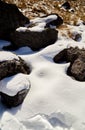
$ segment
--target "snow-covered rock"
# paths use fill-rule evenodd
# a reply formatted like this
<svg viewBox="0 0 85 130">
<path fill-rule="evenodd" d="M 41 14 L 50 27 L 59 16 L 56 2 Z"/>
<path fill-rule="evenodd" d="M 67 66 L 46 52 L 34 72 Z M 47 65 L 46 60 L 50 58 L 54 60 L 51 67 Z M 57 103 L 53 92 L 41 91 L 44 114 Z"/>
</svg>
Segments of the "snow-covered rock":
<svg viewBox="0 0 85 130">
<path fill-rule="evenodd" d="M 6 77 L 8 77 L 21 72 L 22 73 L 29 74 L 30 73 L 30 69 L 29 65 L 28 65 L 23 61 L 25 60 L 23 60 L 15 54 L 11 52 L 1 51 L 0 52 L 0 80 Z"/>
<path fill-rule="evenodd" d="M 30 88 L 30 84 L 31 86 L 29 79 L 27 75 L 19 73 L 20 74 L 17 74 L 8 78 L 6 78 L 0 81 L 0 91 L 2 102 L 8 106 L 9 107 L 13 107 L 18 105 L 22 103 L 28 92 Z"/>
</svg>

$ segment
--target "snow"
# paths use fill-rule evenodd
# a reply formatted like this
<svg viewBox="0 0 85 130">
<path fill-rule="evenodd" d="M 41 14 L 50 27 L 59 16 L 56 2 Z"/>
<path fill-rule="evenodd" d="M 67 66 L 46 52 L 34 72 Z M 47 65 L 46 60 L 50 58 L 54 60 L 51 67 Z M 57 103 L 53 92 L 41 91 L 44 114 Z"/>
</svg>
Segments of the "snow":
<svg viewBox="0 0 85 130">
<path fill-rule="evenodd" d="M 42 32 L 43 31 L 45 26 L 46 26 L 46 23 L 50 22 L 57 19 L 57 16 L 55 15 L 48 15 L 50 16 L 39 18 L 37 18 L 30 21 L 32 22 L 28 25 L 28 29 L 27 27 L 20 27 L 15 30 L 19 32 L 24 32 L 28 30 L 36 32 Z M 33 25 L 31 24 L 35 24 L 33 27 L 29 27 L 29 25 Z M 52 28 L 53 28 L 53 27 L 52 26 Z"/>
<path fill-rule="evenodd" d="M 27 29 L 27 27 L 20 27 L 16 29 L 16 31 L 21 32 L 25 32 Z"/>
<path fill-rule="evenodd" d="M 20 91 L 25 89 L 29 89 L 30 88 L 30 84 L 28 76 L 24 74 L 20 73 L 18 74 L 17 74 L 13 76 L 6 78 L 4 78 L 4 79 L 0 81 L 0 92 L 2 92 L 10 96 L 14 96 Z"/>
<path fill-rule="evenodd" d="M 31 85 L 31 86 L 30 90 L 23 103 L 19 106 L 15 108 L 9 109 L 8 109 L 3 106 L 4 111 L 1 115 L 1 122 L 0 126 L 1 130 L 14 130 L 14 128 L 16 128 L 16 130 L 22 129 L 20 130 L 85 130 L 85 82 L 81 82 L 77 81 L 71 77 L 66 74 L 66 71 L 70 63 L 66 63 L 58 64 L 53 62 L 53 57 L 65 48 L 72 46 L 74 47 L 77 46 L 80 48 L 85 48 L 85 25 L 82 24 L 78 26 L 72 26 L 68 25 L 68 29 L 72 32 L 77 32 L 81 33 L 82 38 L 81 40 L 77 42 L 67 36 L 67 32 L 63 30 L 59 30 L 58 29 L 59 33 L 58 39 L 55 44 L 49 46 L 35 53 L 27 47 L 26 48 L 26 53 L 25 51 L 25 47 L 23 47 L 16 51 L 14 52 L 16 53 L 23 58 L 26 62 L 32 66 L 32 72 L 28 75 L 26 76 L 29 81 L 30 81 Z M 25 79 L 21 76 L 22 78 L 18 80 L 21 82 L 18 82 L 17 78 L 17 74 L 14 79 L 10 80 L 11 77 L 3 80 L 4 81 L 0 81 L 3 83 L 3 86 L 8 85 L 10 90 L 10 85 L 15 86 L 15 84 L 17 89 L 17 84 L 22 86 L 22 82 L 20 81 L 25 81 L 26 77 Z"/>
<path fill-rule="evenodd" d="M 16 59 L 19 60 L 18 56 L 17 55 L 7 51 L 0 51 L 0 62 L 4 62 L 3 61 Z"/>
<path fill-rule="evenodd" d="M 0 129 L 3 130 L 7 130 L 5 129 L 10 130 L 26 130 L 24 126 L 15 118 L 7 112 L 4 112 L 3 116 L 0 123 Z"/>
<path fill-rule="evenodd" d="M 31 22 L 36 23 L 40 23 L 44 22 L 47 23 L 57 19 L 58 17 L 54 14 L 52 15 L 48 15 L 50 16 L 39 18 L 34 19 L 36 20 L 31 20 Z"/>
</svg>

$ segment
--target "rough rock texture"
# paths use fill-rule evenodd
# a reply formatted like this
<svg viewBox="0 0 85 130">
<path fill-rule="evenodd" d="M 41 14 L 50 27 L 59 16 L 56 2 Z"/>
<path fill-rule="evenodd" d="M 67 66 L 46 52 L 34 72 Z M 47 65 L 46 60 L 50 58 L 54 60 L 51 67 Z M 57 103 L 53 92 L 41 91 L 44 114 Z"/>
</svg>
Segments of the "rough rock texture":
<svg viewBox="0 0 85 130">
<path fill-rule="evenodd" d="M 75 60 L 79 57 L 85 57 L 85 50 L 84 49 L 80 49 L 77 47 L 73 48 L 75 47 L 71 47 L 66 49 L 65 49 L 60 52 L 55 56 L 53 60 L 55 61 L 53 62 L 57 62 L 56 63 L 64 61 L 73 63 L 74 61 Z"/>
<path fill-rule="evenodd" d="M 63 61 L 68 62 L 70 62 L 70 65 L 67 71 L 67 74 L 74 77 L 75 79 L 81 81 L 85 81 L 85 49 L 80 49 L 77 47 L 74 48 L 72 47 L 68 48 L 63 50 L 55 56 L 53 60 L 55 60 L 53 61 L 57 63 L 61 62 L 65 62 Z"/>
<path fill-rule="evenodd" d="M 67 71 L 67 74 L 74 77 L 75 79 L 81 81 L 85 81 L 85 62 L 80 58 L 77 59 L 73 62 L 75 63 L 71 63 Z"/>
<path fill-rule="evenodd" d="M 19 60 L 15 59 L 11 60 L 7 60 L 2 62 L 0 62 L 0 80 L 1 80 L 6 77 L 8 77 L 14 75 L 18 73 L 22 73 L 29 74 L 30 73 L 30 69 L 29 66 L 27 66 L 25 62 L 20 58 Z"/>
<path fill-rule="evenodd" d="M 54 26 L 58 27 L 63 24 L 63 19 L 57 14 L 49 14 L 51 15 L 47 15 L 47 16 L 54 15 L 57 17 L 56 20 L 54 20 L 47 22 L 46 27 Z M 46 16 L 45 16 L 45 17 L 46 17 Z"/>
<path fill-rule="evenodd" d="M 44 29 L 44 30 L 40 32 L 36 31 L 32 31 L 28 30 L 24 32 L 20 32 L 16 31 L 15 32 L 11 34 L 11 39 L 12 45 L 7 47 L 4 47 L 4 49 L 9 49 L 7 50 L 15 49 L 20 47 L 27 46 L 31 48 L 32 50 L 36 50 L 35 51 L 45 47 L 54 43 L 57 39 L 58 35 L 58 31 L 54 29 L 48 28 L 46 29 Z"/>
<path fill-rule="evenodd" d="M 16 5 L 12 4 L 8 4 L 4 2 L 0 1 L 0 39 L 10 40 L 10 33 L 15 30 L 17 30 L 15 29 L 21 26 L 25 26 L 23 25 L 29 23 L 29 19 L 24 16 L 18 9 Z"/>
<path fill-rule="evenodd" d="M 10 96 L 6 94 L 1 92 L 1 99 L 2 103 L 3 103 L 8 107 L 15 107 L 21 104 L 25 98 L 29 90 L 30 89 L 25 89 L 20 91 L 14 96 Z"/>
</svg>

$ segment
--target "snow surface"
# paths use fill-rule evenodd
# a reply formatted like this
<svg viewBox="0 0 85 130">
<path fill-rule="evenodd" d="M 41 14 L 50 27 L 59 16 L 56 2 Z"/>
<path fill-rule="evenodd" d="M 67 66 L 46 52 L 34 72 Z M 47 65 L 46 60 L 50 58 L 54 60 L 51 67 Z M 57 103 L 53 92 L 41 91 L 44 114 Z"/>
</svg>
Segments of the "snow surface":
<svg viewBox="0 0 85 130">
<path fill-rule="evenodd" d="M 21 105 L 15 108 L 9 109 L 8 109 L 1 105 L 0 112 L 1 121 L 0 124 L 1 130 L 15 130 L 16 127 L 16 130 L 85 130 L 85 82 L 81 82 L 77 81 L 71 77 L 66 74 L 66 71 L 69 65 L 69 63 L 65 63 L 59 64 L 53 62 L 53 57 L 65 48 L 72 46 L 74 47 L 77 46 L 80 48 L 85 48 L 85 25 L 76 26 L 72 26 L 68 25 L 68 28 L 72 31 L 80 32 L 82 37 L 82 39 L 78 42 L 75 41 L 68 36 L 66 30 L 59 30 L 59 34 L 58 39 L 55 44 L 49 46 L 37 52 L 32 52 L 27 46 L 26 49 L 26 53 L 25 51 L 25 47 L 22 48 L 14 52 L 16 53 L 24 59 L 27 63 L 28 64 L 30 63 L 32 67 L 32 71 L 30 75 L 28 75 L 28 79 L 29 79 L 31 83 L 31 87 L 29 92 L 24 101 Z"/>
<path fill-rule="evenodd" d="M 4 78 L 4 79 L 0 81 L 0 92 L 2 92 L 10 96 L 14 96 L 20 91 L 25 89 L 29 89 L 30 88 L 30 84 L 28 76 L 24 74 L 20 73 L 18 74 L 17 74 L 13 76 L 6 78 Z"/>
<path fill-rule="evenodd" d="M 19 60 L 18 56 L 16 54 L 6 51 L 0 51 L 0 62 L 4 62 L 3 61 L 16 59 Z"/>
<path fill-rule="evenodd" d="M 29 28 L 25 27 L 20 27 L 15 30 L 19 32 L 24 32 L 28 30 L 38 32 L 42 32 L 43 31 L 45 26 L 46 26 L 46 23 L 50 22 L 57 19 L 57 16 L 55 15 L 49 15 L 49 16 L 41 18 L 37 18 L 33 20 L 31 20 L 31 24 L 28 25 Z M 29 27 L 29 25 L 32 25 L 35 24 L 33 27 Z M 54 28 L 53 25 L 52 28 Z"/>
</svg>

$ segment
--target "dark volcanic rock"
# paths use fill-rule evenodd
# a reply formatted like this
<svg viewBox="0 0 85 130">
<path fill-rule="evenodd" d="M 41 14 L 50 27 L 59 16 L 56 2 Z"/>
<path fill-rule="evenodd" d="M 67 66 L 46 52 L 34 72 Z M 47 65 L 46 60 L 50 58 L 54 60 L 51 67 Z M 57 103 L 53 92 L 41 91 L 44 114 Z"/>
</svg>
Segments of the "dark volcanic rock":
<svg viewBox="0 0 85 130">
<path fill-rule="evenodd" d="M 79 58 L 75 60 L 74 63 L 71 63 L 67 71 L 67 74 L 74 77 L 75 79 L 81 81 L 85 81 L 85 62 L 81 61 L 83 60 Z"/>
<path fill-rule="evenodd" d="M 68 62 L 70 62 L 70 65 L 68 69 L 67 68 L 67 73 L 69 76 L 73 76 L 76 80 L 83 81 L 85 81 L 85 49 L 80 49 L 77 47 L 74 48 L 72 47 L 65 49 L 60 52 L 55 56 L 53 60 L 55 60 L 53 61 L 57 63 L 65 61 Z"/>
<path fill-rule="evenodd" d="M 1 92 L 1 99 L 2 103 L 3 103 L 8 107 L 15 107 L 21 104 L 25 98 L 29 90 L 27 89 L 23 89 L 25 90 L 22 90 L 19 92 L 14 96 L 10 96 L 6 94 Z"/>
<path fill-rule="evenodd" d="M 58 27 L 63 24 L 63 19 L 57 14 L 51 14 L 47 16 L 56 16 L 56 19 L 54 21 L 53 19 L 47 20 L 46 27 L 49 27 L 54 26 Z M 47 17 L 46 15 L 45 17 Z"/>
<path fill-rule="evenodd" d="M 58 35 L 58 31 L 54 29 L 48 28 L 46 29 L 45 29 L 42 31 L 41 32 L 35 31 L 26 30 L 25 32 L 21 31 L 23 32 L 15 31 L 15 32 L 11 34 L 11 39 L 12 45 L 7 47 L 2 48 L 4 49 L 9 49 L 7 50 L 11 49 L 15 49 L 20 47 L 27 46 L 31 48 L 31 49 L 35 51 L 45 47 L 54 43 L 57 39 Z"/>
<path fill-rule="evenodd" d="M 63 50 L 56 55 L 53 59 L 55 63 L 60 63 L 66 61 L 67 51 L 67 49 L 65 49 Z"/>
<path fill-rule="evenodd" d="M 53 61 L 57 63 L 65 61 L 68 62 L 72 62 L 73 64 L 74 60 L 75 60 L 79 57 L 81 57 L 85 55 L 84 52 L 85 54 L 85 50 L 84 49 L 80 49 L 77 47 L 73 48 L 75 47 L 72 47 L 65 49 L 60 52 L 55 56 L 53 60 L 55 60 Z"/>
<path fill-rule="evenodd" d="M 11 76 L 16 74 L 19 73 L 29 74 L 30 73 L 30 69 L 28 65 L 19 57 L 19 59 L 14 59 L 16 58 L 9 60 L 6 59 L 5 61 L 0 61 L 0 80 L 4 79 L 3 78 Z"/>
<path fill-rule="evenodd" d="M 29 19 L 24 16 L 18 9 L 16 5 L 12 4 L 10 4 L 0 1 L 0 39 L 9 40 L 10 40 L 10 33 L 13 31 L 15 31 L 15 29 L 21 26 L 24 26 L 26 23 L 29 24 Z"/>
<path fill-rule="evenodd" d="M 68 1 L 66 2 L 63 4 L 62 3 L 62 7 L 66 9 L 67 10 L 71 9 L 70 3 Z"/>
</svg>

